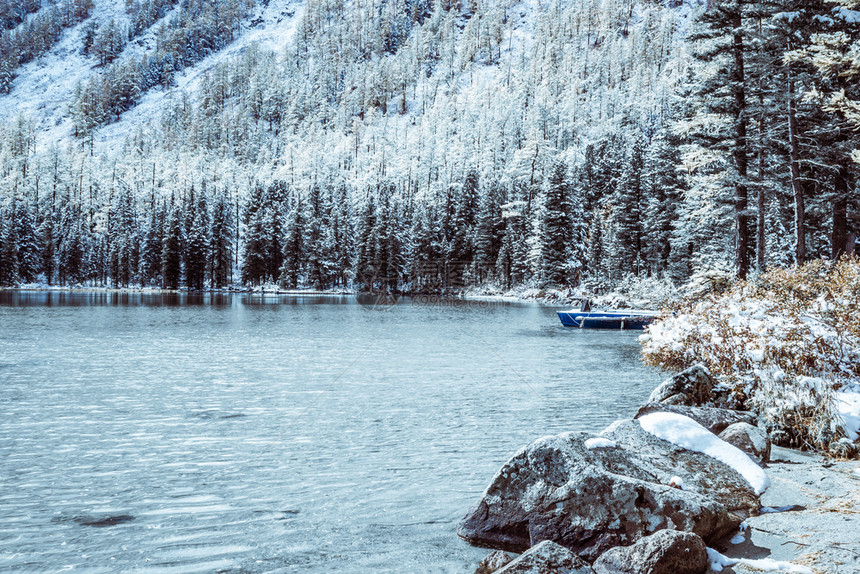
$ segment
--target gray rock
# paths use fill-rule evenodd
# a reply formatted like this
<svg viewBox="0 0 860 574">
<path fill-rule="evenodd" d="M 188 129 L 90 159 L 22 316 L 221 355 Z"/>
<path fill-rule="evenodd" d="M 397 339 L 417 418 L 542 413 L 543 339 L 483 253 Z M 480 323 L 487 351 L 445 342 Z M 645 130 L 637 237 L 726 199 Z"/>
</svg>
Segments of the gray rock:
<svg viewBox="0 0 860 574">
<path fill-rule="evenodd" d="M 501 568 L 513 561 L 513 558 L 508 554 L 502 551 L 498 550 L 491 553 L 481 560 L 474 574 L 492 574 Z"/>
<path fill-rule="evenodd" d="M 750 424 L 743 422 L 739 422 L 731 425 L 726 428 L 719 434 L 719 438 L 735 446 L 749 455 L 756 460 L 766 462 L 770 461 L 771 443 L 770 439 L 764 430 Z"/>
<path fill-rule="evenodd" d="M 634 465 L 652 476 L 651 480 L 667 485 L 673 476 L 679 476 L 683 481 L 684 489 L 704 495 L 717 501 L 730 511 L 745 517 L 756 513 L 760 507 L 759 499 L 750 483 L 734 469 L 712 457 L 676 446 L 649 433 L 643 429 L 637 420 L 619 420 L 605 429 L 600 435 L 615 442 L 618 447 L 630 453 L 630 458 Z M 647 480 L 646 476 L 627 473 L 628 475 Z"/>
<path fill-rule="evenodd" d="M 497 571 L 497 574 L 593 574 L 592 568 L 578 556 L 562 546 L 550 541 L 543 541 L 530 549 L 505 567 Z"/>
<path fill-rule="evenodd" d="M 703 407 L 657 403 L 648 403 L 638 410 L 634 418 L 638 419 L 647 414 L 654 412 L 671 412 L 686 416 L 694 420 L 714 434 L 718 434 L 734 423 L 745 423 L 755 426 L 758 420 L 757 414 L 747 411 L 742 411 L 713 407 Z"/>
<path fill-rule="evenodd" d="M 711 542 L 738 528 L 741 518 L 715 499 L 703 494 L 711 483 L 723 488 L 727 483 L 744 483 L 751 493 L 751 488 L 734 470 L 707 456 L 680 449 L 645 432 L 637 422 L 633 420 L 614 425 L 607 437 L 618 442 L 622 448 L 585 448 L 584 441 L 592 436 L 584 433 L 567 433 L 538 440 L 521 450 L 505 464 L 461 523 L 457 533 L 471 544 L 520 552 L 543 540 L 554 540 L 590 562 L 613 546 L 628 545 L 663 528 L 694 532 Z M 692 486 L 683 491 L 668 486 L 669 479 L 676 474 Z"/>
<path fill-rule="evenodd" d="M 704 366 L 700 365 L 695 365 L 665 381 L 653 391 L 649 397 L 648 403 L 677 404 L 691 406 L 701 406 L 710 403 L 714 398 L 712 390 L 716 383 Z"/>
<path fill-rule="evenodd" d="M 702 574 L 709 570 L 709 561 L 704 541 L 696 534 L 667 530 L 663 530 L 640 540 L 630 547 L 617 547 L 609 550 L 599 557 L 592 567 L 596 574 Z"/>
</svg>

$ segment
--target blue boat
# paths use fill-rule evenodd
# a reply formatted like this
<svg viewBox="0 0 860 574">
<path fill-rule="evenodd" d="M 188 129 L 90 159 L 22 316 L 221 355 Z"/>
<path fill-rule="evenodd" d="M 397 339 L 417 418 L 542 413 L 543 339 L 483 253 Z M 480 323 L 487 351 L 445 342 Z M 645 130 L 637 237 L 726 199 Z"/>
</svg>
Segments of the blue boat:
<svg viewBox="0 0 860 574">
<path fill-rule="evenodd" d="M 557 313 L 563 325 L 568 327 L 598 329 L 633 330 L 641 330 L 648 325 L 660 314 L 656 311 L 628 309 L 624 309 L 609 311 L 591 311 L 589 300 L 585 300 L 580 310 L 561 311 Z"/>
</svg>

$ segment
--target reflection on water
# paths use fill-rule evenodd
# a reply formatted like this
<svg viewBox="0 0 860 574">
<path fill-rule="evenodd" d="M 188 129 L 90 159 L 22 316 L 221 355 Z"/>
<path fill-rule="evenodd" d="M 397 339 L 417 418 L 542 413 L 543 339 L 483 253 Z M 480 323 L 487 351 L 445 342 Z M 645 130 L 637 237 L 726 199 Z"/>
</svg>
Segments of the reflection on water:
<svg viewBox="0 0 860 574">
<path fill-rule="evenodd" d="M 484 553 L 456 539 L 456 524 L 499 467 L 518 447 L 539 436 L 574 429 L 594 431 L 635 410 L 660 378 L 640 365 L 635 333 L 563 330 L 552 309 L 535 305 L 404 299 L 395 306 L 373 307 L 349 297 L 224 294 L 1 291 L 0 296 L 0 571 L 51 572 L 72 568 L 89 572 L 145 571 L 166 572 L 471 572 Z"/>
</svg>

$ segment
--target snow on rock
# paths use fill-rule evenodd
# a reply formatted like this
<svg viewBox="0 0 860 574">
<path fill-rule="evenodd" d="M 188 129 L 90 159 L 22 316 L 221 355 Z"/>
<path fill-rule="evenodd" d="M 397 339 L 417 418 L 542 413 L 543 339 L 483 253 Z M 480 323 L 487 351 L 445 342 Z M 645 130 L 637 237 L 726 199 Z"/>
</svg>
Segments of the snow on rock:
<svg viewBox="0 0 860 574">
<path fill-rule="evenodd" d="M 676 475 L 671 478 L 668 485 L 681 490 L 684 490 L 684 482 L 682 478 Z"/>
<path fill-rule="evenodd" d="M 765 571 L 779 571 L 797 574 L 814 574 L 814 571 L 807 567 L 782 561 L 778 561 L 770 559 L 743 559 L 729 558 L 710 548 L 706 548 L 711 568 L 714 572 L 721 572 L 723 568 L 740 564 L 747 566 L 754 569 Z"/>
<path fill-rule="evenodd" d="M 604 448 L 613 448 L 617 446 L 615 442 L 611 440 L 600 437 L 595 438 L 591 438 L 584 441 L 585 446 L 589 449 Z"/>
<path fill-rule="evenodd" d="M 761 495 L 768 487 L 770 483 L 769 479 L 765 473 L 749 456 L 739 449 L 718 438 L 698 423 L 686 416 L 665 412 L 656 412 L 644 416 L 638 419 L 643 429 L 657 437 L 682 447 L 711 456 L 733 468 L 749 482 L 756 494 Z"/>
</svg>

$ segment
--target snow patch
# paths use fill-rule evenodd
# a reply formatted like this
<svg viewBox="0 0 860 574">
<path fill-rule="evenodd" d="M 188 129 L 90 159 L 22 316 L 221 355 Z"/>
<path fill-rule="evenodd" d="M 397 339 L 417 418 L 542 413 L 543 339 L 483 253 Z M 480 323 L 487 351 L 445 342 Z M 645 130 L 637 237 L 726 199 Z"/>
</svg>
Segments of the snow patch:
<svg viewBox="0 0 860 574">
<path fill-rule="evenodd" d="M 757 495 L 761 495 L 770 485 L 769 479 L 763 470 L 744 453 L 736 447 L 720 439 L 691 418 L 674 413 L 656 412 L 644 416 L 638 419 L 643 429 L 657 437 L 687 449 L 705 454 L 717 459 L 731 467 L 744 477 L 750 484 Z"/>
<path fill-rule="evenodd" d="M 766 571 L 779 571 L 800 574 L 814 574 L 813 570 L 807 567 L 783 561 L 778 561 L 770 559 L 741 559 L 729 558 L 710 548 L 706 548 L 711 568 L 715 572 L 721 572 L 723 568 L 740 564 L 756 569 Z"/>
<path fill-rule="evenodd" d="M 615 442 L 605 438 L 599 437 L 597 438 L 593 438 L 587 439 L 584 443 L 586 448 L 590 449 L 603 448 L 613 448 L 617 446 Z"/>
<path fill-rule="evenodd" d="M 860 435 L 860 393 L 848 392 L 837 392 L 835 395 L 838 412 L 843 421 L 844 428 L 847 436 L 851 441 L 856 441 Z"/>
<path fill-rule="evenodd" d="M 744 520 L 739 526 L 739 531 L 731 538 L 730 543 L 734 545 L 740 544 L 744 542 L 746 538 L 744 533 L 748 530 L 749 526 Z"/>
<path fill-rule="evenodd" d="M 669 484 L 669 486 L 680 489 L 680 490 L 684 490 L 684 482 L 682 478 L 678 476 L 674 476 L 670 479 Z"/>
<path fill-rule="evenodd" d="M 731 538 L 730 543 L 734 545 L 742 544 L 745 540 L 746 539 L 744 534 L 740 532 L 736 534 Z"/>
</svg>

